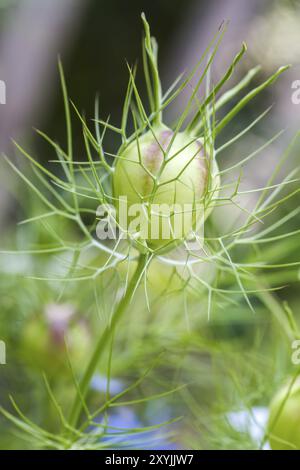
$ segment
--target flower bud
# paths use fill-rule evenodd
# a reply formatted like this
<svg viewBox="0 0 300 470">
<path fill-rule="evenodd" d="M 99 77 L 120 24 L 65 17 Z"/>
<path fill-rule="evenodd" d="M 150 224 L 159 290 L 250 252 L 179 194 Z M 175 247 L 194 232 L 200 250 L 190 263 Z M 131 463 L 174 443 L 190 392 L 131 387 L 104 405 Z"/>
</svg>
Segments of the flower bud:
<svg viewBox="0 0 300 470">
<path fill-rule="evenodd" d="M 120 222 L 121 218 L 119 201 L 122 197 L 127 199 L 127 228 L 130 236 L 141 251 L 148 249 L 155 251 L 167 251 L 187 239 L 205 219 L 210 211 L 206 206 L 209 199 L 219 184 L 218 177 L 212 175 L 217 173 L 216 163 L 207 155 L 203 139 L 196 139 L 184 132 L 179 132 L 175 135 L 171 129 L 163 125 L 159 125 L 155 128 L 134 139 L 119 155 L 113 178 L 114 199 L 119 210 L 119 218 L 120 228 L 124 230 L 124 225 Z M 133 223 L 138 212 L 143 222 L 138 226 Z"/>
<path fill-rule="evenodd" d="M 291 386 L 290 382 L 282 388 L 275 396 L 270 405 L 270 413 L 268 425 L 269 439 L 272 450 L 287 450 L 300 449 L 300 429 L 299 425 L 300 409 L 300 381 L 299 379 Z"/>
<path fill-rule="evenodd" d="M 22 334 L 22 340 L 20 346 L 20 354 L 25 363 L 33 369 L 42 370 L 46 372 L 48 377 L 53 377 L 57 375 L 58 371 L 65 372 L 69 369 L 68 358 L 69 353 L 75 371 L 82 370 L 83 365 L 86 360 L 86 356 L 90 351 L 91 335 L 87 324 L 83 320 L 74 322 L 75 310 L 73 306 L 68 304 L 47 304 L 42 315 L 35 315 L 26 321 Z M 67 343 L 68 351 L 66 348 Z"/>
</svg>

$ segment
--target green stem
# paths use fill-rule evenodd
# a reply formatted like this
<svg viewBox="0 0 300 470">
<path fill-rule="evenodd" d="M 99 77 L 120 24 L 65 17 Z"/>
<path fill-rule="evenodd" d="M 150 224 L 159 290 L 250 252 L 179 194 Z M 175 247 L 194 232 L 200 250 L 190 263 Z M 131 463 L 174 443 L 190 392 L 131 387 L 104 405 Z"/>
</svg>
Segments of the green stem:
<svg viewBox="0 0 300 470">
<path fill-rule="evenodd" d="M 149 95 L 150 101 L 153 106 L 153 112 L 156 113 L 155 117 L 153 121 L 155 125 L 160 125 L 162 121 L 162 113 L 161 109 L 162 103 L 162 92 L 160 78 L 159 76 L 157 59 L 158 53 L 158 46 L 154 38 L 151 37 L 150 28 L 144 13 L 142 13 L 141 17 L 144 24 L 145 32 L 145 49 L 149 59 L 151 73 L 152 77 L 153 93 L 153 97 L 151 91 L 151 86 L 149 82 L 148 69 L 145 62 L 146 68 L 144 65 L 145 72 L 145 76 Z M 154 102 L 152 104 L 152 97 Z"/>
<path fill-rule="evenodd" d="M 77 424 L 84 405 L 83 406 L 83 401 L 88 391 L 90 383 L 98 364 L 101 355 L 104 350 L 111 335 L 115 327 L 131 300 L 133 291 L 139 281 L 146 264 L 147 259 L 147 255 L 143 255 L 141 254 L 139 258 L 137 268 L 128 285 L 125 293 L 123 297 L 120 301 L 114 313 L 110 322 L 99 339 L 95 349 L 91 357 L 84 374 L 79 385 L 80 393 L 77 393 L 71 410 L 69 422 L 71 427 L 75 428 Z"/>
<path fill-rule="evenodd" d="M 284 333 L 289 345 L 295 338 L 295 334 L 291 328 L 288 319 L 287 315 L 284 310 L 280 303 L 276 300 L 275 296 L 270 292 L 263 289 L 267 288 L 259 283 L 258 288 L 261 292 L 258 292 L 258 296 L 266 307 L 267 307 L 274 316 L 278 323 L 280 327 L 282 332 Z"/>
</svg>

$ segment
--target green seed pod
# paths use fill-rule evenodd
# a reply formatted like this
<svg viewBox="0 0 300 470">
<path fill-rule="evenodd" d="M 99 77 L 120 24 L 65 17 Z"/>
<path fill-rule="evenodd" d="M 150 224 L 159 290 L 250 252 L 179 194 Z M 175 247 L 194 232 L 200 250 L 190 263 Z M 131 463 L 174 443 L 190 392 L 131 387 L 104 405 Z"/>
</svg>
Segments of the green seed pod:
<svg viewBox="0 0 300 470">
<path fill-rule="evenodd" d="M 48 377 L 54 377 L 59 371 L 63 373 L 69 368 L 66 347 L 67 343 L 68 349 L 75 371 L 80 371 L 86 358 L 86 356 L 90 351 L 91 336 L 87 324 L 83 321 L 71 323 L 71 307 L 67 305 L 50 304 L 47 305 L 43 314 L 34 316 L 27 321 L 22 332 L 22 340 L 20 346 L 20 354 L 23 360 L 29 367 L 46 372 Z"/>
<path fill-rule="evenodd" d="M 127 222 L 132 225 L 137 214 L 137 207 L 141 208 L 140 213 L 143 223 L 135 229 L 129 230 L 131 238 L 135 239 L 137 247 L 142 251 L 148 249 L 155 251 L 167 251 L 187 239 L 206 218 L 211 209 L 208 202 L 219 185 L 216 163 L 206 152 L 203 140 L 193 138 L 185 132 L 179 132 L 175 135 L 171 129 L 163 125 L 159 125 L 133 140 L 119 155 L 113 178 L 113 185 L 114 199 L 119 210 L 119 218 L 120 228 L 124 229 L 120 214 L 121 208 L 119 202 L 121 198 L 126 198 L 127 204 Z"/>
<path fill-rule="evenodd" d="M 298 379 L 291 387 L 291 383 L 289 383 L 280 389 L 280 390 L 275 396 L 270 405 L 270 413 L 268 425 L 269 439 L 272 450 L 287 450 L 300 449 L 300 428 L 299 424 L 300 416 L 300 382 Z"/>
</svg>

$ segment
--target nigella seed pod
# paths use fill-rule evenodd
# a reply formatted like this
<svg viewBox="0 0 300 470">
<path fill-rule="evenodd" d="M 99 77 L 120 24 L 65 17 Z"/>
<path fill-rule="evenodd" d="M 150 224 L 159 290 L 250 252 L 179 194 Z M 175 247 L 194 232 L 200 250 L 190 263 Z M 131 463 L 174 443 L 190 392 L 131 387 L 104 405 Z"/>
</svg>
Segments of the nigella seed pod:
<svg viewBox="0 0 300 470">
<path fill-rule="evenodd" d="M 300 407 L 300 380 L 298 379 L 295 381 L 290 381 L 280 389 L 273 399 L 270 406 L 270 411 L 268 425 L 268 430 L 270 445 L 273 450 L 291 450 L 300 449 L 300 429 L 299 425 Z"/>
<path fill-rule="evenodd" d="M 121 207 L 117 202 L 126 197 L 127 205 L 127 229 L 131 238 L 135 240 L 136 246 L 142 250 L 149 249 L 155 251 L 167 251 L 190 237 L 204 221 L 211 209 L 208 202 L 219 185 L 217 174 L 218 170 L 212 155 L 208 153 L 203 139 L 195 139 L 185 132 L 175 132 L 165 125 L 159 124 L 133 140 L 119 155 L 113 177 L 113 188 L 114 198 L 120 213 Z M 138 213 L 140 218 L 138 223 L 136 219 Z M 124 229 L 120 221 L 120 230 Z"/>
</svg>

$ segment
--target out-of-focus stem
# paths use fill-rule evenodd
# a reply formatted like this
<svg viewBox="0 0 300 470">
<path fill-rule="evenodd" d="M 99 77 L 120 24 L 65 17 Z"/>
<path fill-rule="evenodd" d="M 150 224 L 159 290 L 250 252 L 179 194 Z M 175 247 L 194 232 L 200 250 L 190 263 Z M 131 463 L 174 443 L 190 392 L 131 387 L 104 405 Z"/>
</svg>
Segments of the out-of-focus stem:
<svg viewBox="0 0 300 470">
<path fill-rule="evenodd" d="M 98 364 L 101 355 L 105 348 L 113 330 L 130 302 L 134 290 L 141 276 L 147 261 L 147 255 L 140 254 L 137 267 L 128 285 L 125 293 L 118 305 L 113 315 L 111 320 L 100 337 L 93 353 L 88 363 L 87 367 L 79 385 L 80 391 L 76 396 L 72 407 L 69 422 L 71 427 L 76 428 L 83 406 L 83 401 L 89 389 L 89 386 Z"/>
</svg>

